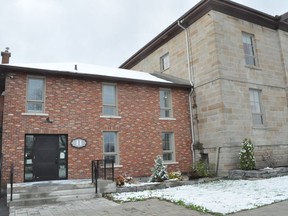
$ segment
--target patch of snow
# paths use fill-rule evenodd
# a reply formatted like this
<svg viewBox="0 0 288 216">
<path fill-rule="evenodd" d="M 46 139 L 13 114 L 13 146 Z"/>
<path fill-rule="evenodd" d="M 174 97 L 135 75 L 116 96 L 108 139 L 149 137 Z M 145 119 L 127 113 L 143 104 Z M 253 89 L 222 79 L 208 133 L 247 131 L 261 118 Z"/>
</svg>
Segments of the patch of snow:
<svg viewBox="0 0 288 216">
<path fill-rule="evenodd" d="M 265 168 L 262 169 L 264 170 L 273 170 L 273 168 L 267 167 Z"/>
<path fill-rule="evenodd" d="M 224 180 L 194 185 L 176 187 L 159 190 L 153 190 L 138 192 L 117 193 L 113 194 L 114 200 L 125 201 L 129 201 L 137 199 L 159 198 L 162 199 L 169 200 L 173 202 L 183 201 L 186 205 L 196 205 L 204 208 L 211 212 L 226 214 L 243 210 L 257 208 L 257 207 L 270 204 L 288 199 L 288 176 L 274 178 L 257 180 L 252 181 L 246 180 Z"/>
<path fill-rule="evenodd" d="M 37 69 L 48 70 L 54 71 L 65 72 L 75 74 L 76 74 L 103 76 L 121 78 L 136 80 L 165 83 L 172 83 L 172 82 L 156 77 L 149 73 L 118 68 L 106 67 L 88 64 L 78 63 L 38 63 L 30 64 L 26 63 L 28 64 L 8 64 L 4 66 L 6 66 Z M 77 70 L 75 70 L 75 65 L 77 65 Z"/>
<path fill-rule="evenodd" d="M 123 187 L 137 187 L 141 186 L 150 185 L 159 184 L 159 182 L 140 182 L 138 183 L 134 183 L 128 184 L 130 183 L 125 183 Z"/>
</svg>

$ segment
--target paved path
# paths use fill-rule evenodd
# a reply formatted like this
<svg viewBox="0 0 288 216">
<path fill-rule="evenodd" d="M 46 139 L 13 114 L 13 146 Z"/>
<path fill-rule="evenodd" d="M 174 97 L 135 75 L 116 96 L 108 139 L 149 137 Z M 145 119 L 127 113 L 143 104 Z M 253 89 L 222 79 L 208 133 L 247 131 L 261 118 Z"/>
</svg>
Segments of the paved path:
<svg viewBox="0 0 288 216">
<path fill-rule="evenodd" d="M 119 204 L 113 202 L 103 198 L 96 199 L 93 199 L 81 201 L 74 201 L 58 204 L 29 207 L 10 207 L 10 216 L 116 216 L 180 216 L 206 216 L 211 215 L 197 212 L 175 204 L 164 201 L 161 201 L 157 199 L 152 199 L 144 201 L 134 202 Z M 288 200 L 282 202 L 247 211 L 238 212 L 229 216 L 288 216 Z M 9 214 L 4 214 L 5 216 Z"/>
<path fill-rule="evenodd" d="M 8 216 L 9 212 L 9 210 L 6 204 L 6 197 L 0 197 L 0 216 Z"/>
<path fill-rule="evenodd" d="M 34 207 L 25 208 L 13 207 L 10 208 L 10 216 L 76 216 L 145 216 L 188 216 L 195 216 L 210 215 L 208 214 L 202 214 L 198 212 L 187 209 L 181 206 L 176 205 L 165 201 L 161 201 L 157 199 L 152 199 L 145 201 L 133 202 L 121 204 L 116 203 L 103 198 L 99 198 L 97 199 L 93 199 L 81 201 L 77 201 L 69 202 L 63 204 L 45 205 Z"/>
</svg>

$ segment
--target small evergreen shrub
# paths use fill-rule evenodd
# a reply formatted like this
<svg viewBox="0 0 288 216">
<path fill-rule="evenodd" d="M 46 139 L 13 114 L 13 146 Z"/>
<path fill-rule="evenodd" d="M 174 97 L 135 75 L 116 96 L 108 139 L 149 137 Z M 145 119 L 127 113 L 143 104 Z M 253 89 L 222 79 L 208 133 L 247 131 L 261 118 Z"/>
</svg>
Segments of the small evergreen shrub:
<svg viewBox="0 0 288 216">
<path fill-rule="evenodd" d="M 252 170 L 256 168 L 256 164 L 254 154 L 254 147 L 250 139 L 245 138 L 242 143 L 242 147 L 240 152 L 239 154 L 240 164 L 240 168 L 243 170 Z"/>
<path fill-rule="evenodd" d="M 165 180 L 169 179 L 168 172 L 167 173 L 167 168 L 164 164 L 164 162 L 161 156 L 158 155 L 155 160 L 155 162 L 154 166 L 151 170 L 152 174 L 150 180 L 152 182 L 163 182 Z"/>
</svg>

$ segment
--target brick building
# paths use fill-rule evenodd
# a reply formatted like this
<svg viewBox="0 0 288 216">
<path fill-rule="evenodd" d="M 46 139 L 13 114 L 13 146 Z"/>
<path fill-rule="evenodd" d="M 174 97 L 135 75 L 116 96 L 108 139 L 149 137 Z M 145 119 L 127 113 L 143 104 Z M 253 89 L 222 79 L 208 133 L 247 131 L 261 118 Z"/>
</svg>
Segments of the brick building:
<svg viewBox="0 0 288 216">
<path fill-rule="evenodd" d="M 126 174 L 136 177 L 150 176 L 156 155 L 162 155 L 170 171 L 180 170 L 187 173 L 190 169 L 192 164 L 191 143 L 191 133 L 188 95 L 190 90 L 190 85 L 185 81 L 169 76 L 156 76 L 152 74 L 140 72 L 132 73 L 128 70 L 99 67 L 81 64 L 42 64 L 20 65 L 0 64 L 1 107 L 2 130 L 2 143 L 1 147 L 3 156 L 2 175 L 2 185 L 4 186 L 9 177 L 10 167 L 14 163 L 14 176 L 15 182 L 61 179 L 79 179 L 91 177 L 91 160 L 107 158 L 115 160 L 115 175 Z M 3 55 L 10 54 L 7 50 Z M 85 147 L 76 148 L 80 145 Z"/>
<path fill-rule="evenodd" d="M 218 175 L 226 175 L 228 170 L 239 166 L 238 154 L 242 140 L 247 137 L 251 139 L 255 146 L 256 164 L 259 169 L 270 165 L 263 158 L 273 159 L 273 164 L 279 166 L 288 165 L 288 114 L 287 106 L 288 96 L 288 13 L 278 16 L 272 16 L 229 0 L 203 0 L 169 26 L 121 65 L 120 68 L 164 74 L 170 74 L 190 81 L 194 88 L 193 97 L 193 128 L 195 135 L 193 143 L 199 150 L 196 156 L 204 158 L 211 164 L 215 165 Z"/>
</svg>

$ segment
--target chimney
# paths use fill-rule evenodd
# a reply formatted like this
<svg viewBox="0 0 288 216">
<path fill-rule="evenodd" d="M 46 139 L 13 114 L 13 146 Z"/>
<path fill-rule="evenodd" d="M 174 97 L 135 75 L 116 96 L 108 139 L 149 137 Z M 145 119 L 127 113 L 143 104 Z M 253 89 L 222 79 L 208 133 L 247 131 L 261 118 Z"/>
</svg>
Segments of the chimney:
<svg viewBox="0 0 288 216">
<path fill-rule="evenodd" d="M 11 57 L 11 53 L 9 51 L 9 47 L 6 47 L 6 49 L 3 53 L 3 51 L 1 52 L 2 60 L 2 64 L 9 64 L 9 58 Z"/>
</svg>

